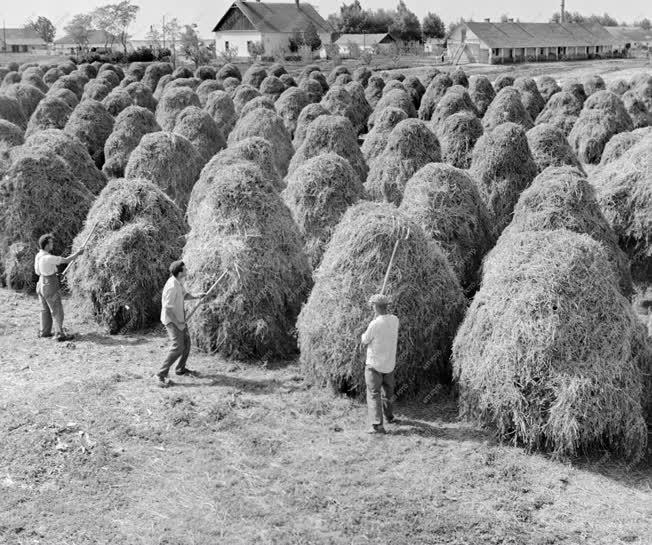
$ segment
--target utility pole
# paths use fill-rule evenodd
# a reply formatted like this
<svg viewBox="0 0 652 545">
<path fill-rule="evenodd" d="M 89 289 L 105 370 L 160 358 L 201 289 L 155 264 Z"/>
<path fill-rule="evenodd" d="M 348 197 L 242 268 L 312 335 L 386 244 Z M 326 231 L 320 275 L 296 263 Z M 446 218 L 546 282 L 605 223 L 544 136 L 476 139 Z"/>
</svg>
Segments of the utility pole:
<svg viewBox="0 0 652 545">
<path fill-rule="evenodd" d="M 4 18 L 3 21 L 3 51 L 5 52 L 7 51 L 6 34 L 6 26 Z"/>
<path fill-rule="evenodd" d="M 164 50 L 166 46 L 165 39 L 166 32 L 165 27 L 165 15 L 163 15 L 162 20 L 162 34 L 163 44 L 163 48 Z"/>
<path fill-rule="evenodd" d="M 565 0 L 561 0 L 560 20 L 560 24 L 561 22 L 563 24 L 565 21 Z"/>
</svg>

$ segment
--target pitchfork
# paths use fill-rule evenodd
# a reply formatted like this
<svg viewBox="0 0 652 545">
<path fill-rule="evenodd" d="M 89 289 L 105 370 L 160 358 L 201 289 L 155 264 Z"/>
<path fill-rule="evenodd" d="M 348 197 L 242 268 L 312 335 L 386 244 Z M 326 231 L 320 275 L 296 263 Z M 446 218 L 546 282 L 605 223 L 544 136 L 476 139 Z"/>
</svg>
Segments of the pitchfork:
<svg viewBox="0 0 652 545">
<path fill-rule="evenodd" d="M 393 225 L 393 231 L 398 231 L 398 236 L 393 249 L 390 260 L 384 279 L 380 294 L 384 294 L 388 280 L 398 247 L 401 240 L 408 240 L 410 233 L 410 228 L 400 224 L 399 222 L 397 225 L 397 220 L 393 215 L 392 219 Z"/>
</svg>

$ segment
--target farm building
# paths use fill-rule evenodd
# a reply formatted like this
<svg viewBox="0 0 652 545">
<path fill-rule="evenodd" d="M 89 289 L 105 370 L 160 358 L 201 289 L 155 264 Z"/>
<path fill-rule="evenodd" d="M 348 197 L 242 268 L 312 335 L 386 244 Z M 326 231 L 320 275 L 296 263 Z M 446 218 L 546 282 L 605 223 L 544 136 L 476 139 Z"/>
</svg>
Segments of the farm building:
<svg viewBox="0 0 652 545">
<path fill-rule="evenodd" d="M 0 30 L 0 51 L 6 53 L 18 53 L 43 52 L 47 50 L 47 43 L 35 31 L 26 29 L 4 28 Z"/>
<path fill-rule="evenodd" d="M 644 29 L 639 27 L 623 26 L 616 27 L 605 27 L 606 30 L 613 36 L 616 41 L 615 49 L 627 51 L 652 47 L 652 29 Z"/>
<path fill-rule="evenodd" d="M 217 52 L 230 51 L 241 57 L 247 56 L 251 46 L 261 44 L 267 54 L 280 50 L 284 51 L 289 49 L 290 38 L 298 32 L 305 32 L 312 24 L 323 44 L 331 43 L 331 36 L 334 30 L 329 23 L 322 18 L 312 5 L 298 1 L 290 3 L 246 2 L 238 0 L 231 5 L 213 29 Z"/>
<path fill-rule="evenodd" d="M 453 64 L 478 63 L 494 64 L 520 62 L 547 61 L 570 59 L 584 59 L 611 55 L 616 49 L 617 40 L 599 24 L 555 23 L 521 23 L 517 22 L 493 23 L 487 19 L 483 22 L 467 22 L 458 26 L 448 39 L 448 52 Z"/>
<path fill-rule="evenodd" d="M 100 52 L 109 51 L 122 51 L 122 45 L 117 37 L 107 32 L 99 30 L 93 30 L 89 32 L 87 42 L 82 49 L 81 45 L 70 35 L 66 35 L 54 41 L 54 51 L 64 54 L 73 54 L 83 49 L 85 51 L 96 51 Z"/>
<path fill-rule="evenodd" d="M 376 34 L 341 34 L 334 43 L 338 46 L 341 56 L 351 56 L 352 50 L 357 48 L 358 52 L 368 51 L 385 50 L 395 42 L 394 38 L 389 33 L 380 33 Z"/>
</svg>

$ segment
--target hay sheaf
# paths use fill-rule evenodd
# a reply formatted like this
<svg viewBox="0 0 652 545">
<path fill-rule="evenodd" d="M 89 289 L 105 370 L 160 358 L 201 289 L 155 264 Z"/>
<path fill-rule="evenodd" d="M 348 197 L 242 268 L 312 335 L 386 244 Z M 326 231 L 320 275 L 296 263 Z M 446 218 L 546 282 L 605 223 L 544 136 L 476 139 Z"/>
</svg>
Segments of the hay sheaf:
<svg viewBox="0 0 652 545">
<path fill-rule="evenodd" d="M 167 85 L 172 82 L 174 78 L 171 74 L 166 74 L 159 79 L 155 89 L 154 88 L 153 94 L 154 98 L 159 101 Z"/>
<path fill-rule="evenodd" d="M 230 77 L 222 81 L 223 87 L 224 85 L 224 90 L 228 93 L 230 97 L 233 97 L 237 89 L 241 84 L 240 80 Z"/>
<path fill-rule="evenodd" d="M 67 103 L 60 99 L 53 96 L 47 95 L 39 104 L 29 120 L 25 135 L 28 136 L 37 132 L 48 129 L 64 129 L 73 112 L 73 110 Z"/>
<path fill-rule="evenodd" d="M 333 85 L 338 77 L 341 75 L 346 75 L 351 76 L 349 69 L 344 65 L 340 65 L 334 67 L 326 78 L 329 85 Z"/>
<path fill-rule="evenodd" d="M 129 106 L 119 113 L 115 121 L 114 127 L 105 144 L 104 150 L 105 160 L 102 170 L 108 179 L 116 179 L 124 177 L 124 172 L 131 153 L 138 145 L 144 134 L 162 131 L 153 114 L 149 109 L 138 106 Z"/>
<path fill-rule="evenodd" d="M 652 135 L 647 135 L 619 158 L 599 169 L 591 180 L 596 190 L 598 203 L 604 215 L 618 237 L 620 246 L 630 258 L 632 266 L 632 276 L 635 284 L 650 285 L 652 276 L 652 202 L 652 171 L 650 167 L 650 149 L 652 149 Z"/>
<path fill-rule="evenodd" d="M 597 92 L 606 90 L 606 85 L 604 80 L 601 76 L 597 75 L 593 75 L 584 79 L 583 83 L 583 87 L 586 94 L 587 98 Z"/>
<path fill-rule="evenodd" d="M 71 114 L 65 126 L 64 131 L 69 134 L 79 139 L 86 148 L 96 165 L 101 168 L 104 162 L 104 146 L 107 139 L 112 131 L 114 123 L 114 119 L 111 115 L 101 103 L 90 99 L 87 99 L 80 103 Z"/>
<path fill-rule="evenodd" d="M 298 87 L 298 85 L 296 81 L 291 75 L 287 74 L 282 74 L 279 78 L 283 84 L 286 90 L 287 89 L 293 87 Z"/>
<path fill-rule="evenodd" d="M 153 112 L 156 112 L 157 102 L 153 96 L 153 94 L 149 87 L 143 83 L 139 82 L 132 82 L 125 87 L 125 91 L 129 94 L 135 106 L 141 106 L 146 108 Z"/>
<path fill-rule="evenodd" d="M 227 63 L 220 68 L 217 72 L 216 77 L 219 80 L 223 81 L 228 78 L 235 78 L 241 81 L 242 79 L 242 75 L 239 69 L 234 65 L 230 63 Z"/>
<path fill-rule="evenodd" d="M 368 126 L 370 130 L 374 125 L 378 116 L 385 108 L 390 107 L 398 108 L 404 110 L 408 118 L 417 118 L 417 112 L 407 92 L 399 89 L 391 89 L 388 93 L 383 95 L 376 105 L 368 120 Z"/>
<path fill-rule="evenodd" d="M 58 89 L 56 90 L 50 91 L 46 94 L 46 98 L 51 98 L 49 97 L 57 98 L 64 101 L 72 110 L 79 104 L 79 100 L 73 92 L 67 89 Z"/>
<path fill-rule="evenodd" d="M 521 192 L 529 186 L 538 173 L 538 169 L 532 157 L 523 127 L 514 123 L 505 123 L 490 131 L 486 131 L 478 141 L 473 151 L 470 173 L 478 185 L 479 192 L 490 212 L 494 223 L 494 233 L 498 236 L 511 220 L 512 212 Z"/>
<path fill-rule="evenodd" d="M 6 96 L 16 99 L 20 105 L 22 109 L 26 119 L 29 119 L 37 107 L 39 103 L 46 95 L 41 90 L 34 86 L 23 82 L 24 83 L 15 84 L 10 86 L 4 90 Z"/>
<path fill-rule="evenodd" d="M 600 165 L 603 166 L 617 160 L 626 152 L 648 135 L 652 133 L 652 127 L 645 127 L 629 132 L 625 132 L 614 135 L 605 146 L 601 160 Z"/>
<path fill-rule="evenodd" d="M 283 92 L 275 103 L 275 107 L 278 114 L 283 120 L 285 126 L 292 139 L 296 130 L 299 117 L 302 111 L 310 102 L 310 100 L 306 92 L 296 87 L 290 87 Z"/>
<path fill-rule="evenodd" d="M 202 65 L 197 68 L 194 73 L 194 76 L 202 81 L 207 80 L 215 80 L 217 74 L 217 70 L 213 66 L 207 65 Z"/>
<path fill-rule="evenodd" d="M 92 238 L 83 255 L 72 264 L 67 278 L 73 296 L 90 310 L 97 323 L 106 327 L 111 334 L 133 332 L 158 322 L 160 311 L 160 293 L 168 275 L 169 264 L 181 255 L 186 227 L 181 210 L 153 183 L 147 180 L 117 179 L 109 182 L 90 209 L 84 228 L 76 237 L 73 247 L 80 246 L 96 225 Z"/>
<path fill-rule="evenodd" d="M 0 118 L 10 122 L 24 129 L 26 128 L 27 120 L 25 113 L 18 100 L 1 93 L 0 94 Z"/>
<path fill-rule="evenodd" d="M 580 103 L 583 107 L 584 102 L 586 101 L 587 97 L 583 84 L 576 81 L 566 81 L 562 86 L 562 91 L 571 93 Z"/>
<path fill-rule="evenodd" d="M 224 87 L 222 83 L 214 79 L 206 79 L 199 85 L 195 91 L 200 101 L 201 106 L 205 108 L 209 95 L 215 91 L 224 91 Z"/>
<path fill-rule="evenodd" d="M 640 128 L 652 126 L 652 110 L 646 104 L 642 97 L 641 97 L 634 91 L 627 91 L 622 96 L 622 100 L 625 107 L 632 120 L 634 128 Z"/>
<path fill-rule="evenodd" d="M 0 143 L 6 144 L 9 147 L 13 147 L 22 145 L 24 141 L 24 130 L 12 123 L 3 119 L 0 119 Z"/>
<path fill-rule="evenodd" d="M 276 110 L 274 102 L 271 98 L 262 95 L 252 99 L 245 104 L 240 113 L 240 118 L 244 118 L 246 116 L 251 112 L 259 108 L 263 108 L 275 113 L 276 113 Z"/>
<path fill-rule="evenodd" d="M 38 238 L 48 232 L 54 232 L 56 236 L 55 254 L 64 254 L 69 252 L 74 237 L 80 230 L 93 199 L 92 194 L 80 181 L 76 180 L 63 160 L 53 153 L 44 151 L 21 148 L 20 152 L 14 157 L 12 164 L 4 179 L 0 181 L 0 269 L 5 270 L 7 258 L 16 258 L 15 252 L 9 253 L 10 246 L 17 243 L 24 243 L 30 250 L 21 254 L 27 262 L 19 266 L 11 265 L 12 288 L 34 291 L 35 286 L 33 264 L 38 246 Z"/>
<path fill-rule="evenodd" d="M 314 80 L 318 82 L 321 86 L 324 94 L 328 91 L 330 87 L 325 75 L 319 70 L 315 70 L 310 73 L 309 78 Z"/>
<path fill-rule="evenodd" d="M 278 62 L 273 64 L 268 68 L 268 74 L 279 78 L 283 75 L 287 74 L 287 70 L 286 69 L 281 63 Z"/>
<path fill-rule="evenodd" d="M 253 64 L 246 70 L 242 78 L 242 83 L 246 85 L 250 85 L 255 88 L 258 89 L 263 81 L 268 75 L 264 67 L 260 65 Z"/>
<path fill-rule="evenodd" d="M 389 92 L 394 89 L 398 89 L 407 93 L 407 89 L 406 88 L 402 82 L 394 79 L 390 79 L 386 84 L 384 88 L 383 89 L 383 96 L 387 94 Z"/>
<path fill-rule="evenodd" d="M 526 130 L 531 129 L 534 125 L 532 118 L 523 103 L 520 91 L 512 86 L 508 86 L 500 90 L 488 108 L 482 120 L 485 131 L 490 131 L 501 124 L 509 122 L 519 124 Z"/>
<path fill-rule="evenodd" d="M 313 104 L 309 104 L 303 108 L 298 118 L 296 128 L 294 134 L 294 138 L 293 142 L 295 149 L 299 148 L 305 139 L 306 132 L 310 124 L 318 117 L 322 115 L 330 115 L 330 112 L 317 102 Z"/>
<path fill-rule="evenodd" d="M 628 296 L 632 293 L 632 282 L 629 261 L 626 255 L 619 249 L 617 237 L 603 215 L 596 200 L 595 192 L 582 170 L 569 166 L 549 167 L 535 178 L 530 187 L 523 191 L 515 208 L 513 218 L 505 233 L 540 231 L 550 231 L 558 229 L 565 229 L 576 233 L 588 235 L 602 244 L 617 276 L 618 284 L 623 295 Z"/>
<path fill-rule="evenodd" d="M 94 163 L 85 146 L 76 138 L 58 129 L 48 129 L 31 134 L 25 141 L 25 148 L 44 152 L 51 152 L 60 157 L 68 168 L 74 179 L 79 181 L 94 195 L 99 194 L 106 184 L 106 178 Z"/>
<path fill-rule="evenodd" d="M 515 79 L 514 77 L 506 74 L 504 74 L 497 77 L 493 84 L 496 93 L 498 93 L 504 88 L 513 86 Z"/>
<path fill-rule="evenodd" d="M 534 79 L 527 77 L 517 77 L 514 82 L 514 88 L 518 90 L 521 94 L 521 101 L 533 120 L 536 118 L 543 109 L 545 105 L 545 101 L 541 95 Z"/>
<path fill-rule="evenodd" d="M 382 153 L 369 163 L 369 173 L 364 187 L 371 199 L 378 200 L 384 200 L 399 205 L 402 199 L 403 191 L 408 180 L 420 169 L 429 163 L 437 162 L 441 160 L 440 146 L 436 136 L 423 121 L 415 119 L 407 119 L 398 123 L 389 135 L 385 149 Z"/>
<path fill-rule="evenodd" d="M 43 80 L 45 84 L 49 87 L 58 79 L 64 75 L 63 71 L 62 71 L 55 67 L 56 68 L 51 68 L 47 70 L 43 76 Z"/>
<path fill-rule="evenodd" d="M 451 115 L 461 112 L 467 112 L 477 116 L 477 110 L 466 89 L 460 86 L 453 86 L 447 90 L 446 94 L 440 99 L 432 115 L 430 122 L 430 127 L 434 132 L 438 132 L 444 121 Z"/>
<path fill-rule="evenodd" d="M 259 168 L 266 182 L 280 192 L 284 186 L 274 164 L 273 148 L 271 142 L 259 137 L 252 137 L 240 141 L 232 146 L 225 149 L 216 154 L 202 170 L 199 178 L 193 187 L 188 204 L 187 211 L 188 220 L 191 227 L 200 227 L 194 223 L 200 203 L 212 189 L 213 185 L 219 182 L 222 172 L 231 166 L 243 163 L 251 163 Z"/>
<path fill-rule="evenodd" d="M 333 152 L 347 160 L 363 183 L 367 180 L 368 167 L 358 145 L 355 131 L 350 121 L 343 116 L 321 115 L 314 119 L 308 127 L 304 140 L 292 158 L 288 170 L 288 174 L 292 174 L 299 166 L 309 159 L 326 152 Z"/>
<path fill-rule="evenodd" d="M 561 130 L 553 125 L 543 123 L 535 126 L 526 133 L 529 147 L 533 158 L 540 172 L 551 166 L 560 167 L 566 165 L 574 167 L 584 172 L 584 170 L 565 136 Z"/>
<path fill-rule="evenodd" d="M 310 266 L 302 247 L 302 240 L 289 211 L 274 188 L 266 182 L 260 168 L 250 163 L 231 165 L 212 175 L 216 182 L 198 207 L 196 220 L 187 238 L 183 258 L 189 270 L 188 285 L 191 292 L 205 291 L 225 271 L 227 275 L 210 299 L 203 305 L 189 324 L 190 336 L 199 349 L 237 359 L 275 359 L 288 357 L 296 354 L 296 341 L 293 333 L 296 318 L 311 288 Z"/>
<path fill-rule="evenodd" d="M 396 125 L 403 120 L 407 119 L 407 115 L 404 110 L 398 108 L 388 107 L 382 111 L 373 127 L 366 136 L 361 147 L 362 153 L 367 163 L 382 154 L 386 146 L 390 134 Z"/>
<path fill-rule="evenodd" d="M 483 75 L 474 75 L 470 77 L 469 86 L 469 95 L 477 110 L 477 115 L 482 118 L 495 97 L 496 93 L 491 83 L 487 77 Z"/>
<path fill-rule="evenodd" d="M 575 95 L 567 91 L 562 91 L 552 96 L 536 119 L 536 125 L 543 124 L 549 124 L 559 128 L 567 137 L 577 120 L 582 109 L 582 104 Z"/>
<path fill-rule="evenodd" d="M 1 85 L 0 83 L 0 89 L 5 88 L 13 84 L 20 83 L 21 77 L 19 73 L 14 71 L 11 71 L 4 75 Z"/>
<path fill-rule="evenodd" d="M 352 79 L 357 82 L 361 84 L 364 89 L 367 85 L 369 80 L 373 74 L 373 73 L 368 67 L 364 66 L 358 66 L 354 71 L 352 75 Z"/>
<path fill-rule="evenodd" d="M 445 256 L 435 244 L 427 240 L 420 227 L 389 204 L 363 202 L 349 208 L 336 228 L 315 276 L 315 286 L 297 321 L 302 372 L 309 381 L 363 399 L 366 391 L 364 376 L 365 358 L 359 349 L 360 337 L 374 316 L 368 304 L 369 297 L 380 291 L 396 239 L 409 228 L 409 237 L 399 243 L 385 292 L 391 299 L 391 310 L 400 320 L 396 368 L 396 391 L 409 398 L 422 389 L 448 378 L 450 374 L 448 360 L 451 340 L 463 313 L 465 304 L 461 288 Z"/>
<path fill-rule="evenodd" d="M 449 75 L 445 73 L 440 73 L 435 76 L 426 89 L 425 93 L 422 98 L 418 112 L 419 119 L 427 121 L 430 120 L 439 100 L 444 96 L 448 88 L 453 86 L 453 82 Z"/>
<path fill-rule="evenodd" d="M 472 178 L 464 171 L 442 163 L 433 163 L 425 166 L 412 176 L 406 185 L 399 210 L 421 227 L 426 236 L 440 246 L 452 267 L 461 285 L 467 293 L 472 293 L 477 286 L 482 259 L 493 246 L 495 239 L 492 233 L 492 226 L 489 213 Z"/>
<path fill-rule="evenodd" d="M 170 131 L 174 128 L 177 116 L 188 106 L 194 106 L 201 107 L 199 99 L 195 92 L 191 89 L 186 87 L 181 87 L 165 91 L 158 102 L 155 113 L 157 122 L 163 130 Z"/>
<path fill-rule="evenodd" d="M 134 102 L 130 94 L 125 89 L 117 88 L 112 91 L 102 102 L 107 111 L 114 117 L 117 117 L 121 112 L 129 107 L 134 106 Z"/>
<path fill-rule="evenodd" d="M 180 113 L 177 117 L 174 132 L 187 138 L 193 146 L 202 159 L 204 164 L 208 162 L 217 152 L 226 147 L 226 141 L 221 131 L 208 112 L 195 106 L 189 106 Z"/>
<path fill-rule="evenodd" d="M 319 103 L 324 95 L 323 89 L 319 83 L 315 79 L 306 78 L 299 83 L 298 87 L 306 93 L 309 99 L 309 103 Z"/>
<path fill-rule="evenodd" d="M 363 197 L 364 193 L 363 185 L 347 160 L 333 153 L 325 153 L 312 158 L 301 165 L 287 180 L 287 186 L 281 194 L 293 217 L 305 242 L 304 249 L 313 269 L 318 266 L 334 229 L 347 209 Z"/>
<path fill-rule="evenodd" d="M 224 91 L 213 91 L 208 97 L 204 108 L 209 113 L 220 129 L 225 138 L 227 138 L 234 126 L 237 119 L 237 115 L 234 103 L 228 93 Z"/>
<path fill-rule="evenodd" d="M 484 132 L 481 121 L 471 112 L 467 111 L 463 111 L 449 116 L 443 122 L 439 127 L 436 134 L 440 143 L 442 161 L 455 167 L 465 169 L 470 167 L 473 150 L 478 140 Z"/>
<path fill-rule="evenodd" d="M 425 93 L 426 89 L 417 76 L 409 76 L 405 79 L 404 84 L 405 88 L 412 101 L 417 112 L 420 106 L 421 100 Z"/>
<path fill-rule="evenodd" d="M 132 151 L 125 169 L 125 178 L 132 179 L 147 179 L 159 186 L 181 209 L 185 210 L 192 187 L 198 178 L 204 162 L 189 140 L 182 136 L 171 132 L 161 132 L 144 134 L 137 147 Z"/>
<path fill-rule="evenodd" d="M 550 76 L 543 76 L 538 79 L 537 84 L 536 84 L 541 96 L 546 104 L 554 94 L 561 92 L 561 88 L 558 83 L 556 79 Z"/>
<path fill-rule="evenodd" d="M 294 154 L 294 148 L 289 134 L 283 122 L 283 119 L 274 112 L 264 109 L 258 109 L 251 112 L 243 118 L 239 119 L 230 135 L 229 133 L 228 142 L 229 146 L 250 137 L 260 137 L 266 139 L 272 144 L 274 151 L 274 163 L 278 172 L 284 178 L 288 171 L 288 167 Z"/>
<path fill-rule="evenodd" d="M 105 82 L 96 79 L 88 82 L 84 87 L 84 91 L 81 100 L 90 99 L 99 101 L 103 101 L 109 94 L 112 90 L 112 87 L 108 86 Z"/>
<path fill-rule="evenodd" d="M 361 129 L 359 125 L 352 97 L 344 85 L 333 84 L 323 97 L 320 104 L 333 115 L 343 116 L 349 119 L 356 130 L 357 135 Z"/>
<path fill-rule="evenodd" d="M 383 90 L 385 86 L 385 81 L 379 76 L 375 75 L 371 76 L 365 89 L 365 97 L 372 108 L 375 109 L 378 102 L 383 95 Z"/>
<path fill-rule="evenodd" d="M 373 110 L 365 96 L 364 89 L 360 83 L 353 80 L 346 85 L 346 89 L 351 97 L 354 114 L 354 125 L 357 129 L 359 134 L 367 132 L 367 122 Z"/>
<path fill-rule="evenodd" d="M 235 107 L 236 112 L 239 116 L 242 110 L 246 103 L 255 98 L 260 96 L 260 92 L 254 86 L 243 84 L 237 87 L 233 95 L 233 100 Z"/>
<path fill-rule="evenodd" d="M 606 448 L 631 461 L 638 461 L 646 453 L 647 431 L 642 407 L 645 348 L 644 334 L 627 300 L 618 292 L 616 279 L 601 244 L 588 236 L 561 230 L 519 233 L 504 237 L 486 259 L 482 284 L 457 334 L 453 350 L 454 376 L 460 391 L 460 411 L 463 416 L 479 423 L 495 425 L 501 439 L 525 446 L 529 450 L 545 450 L 561 457 L 572 457 Z"/>
<path fill-rule="evenodd" d="M 587 99 L 578 119 L 568 137 L 569 142 L 580 160 L 585 163 L 599 164 L 604 147 L 614 134 L 633 130 L 633 123 L 621 99 L 608 91 L 597 91 Z"/>
<path fill-rule="evenodd" d="M 285 86 L 281 80 L 277 77 L 272 75 L 268 75 L 260 84 L 260 91 L 263 96 L 266 96 L 275 101 L 278 99 L 285 89 Z"/>
</svg>

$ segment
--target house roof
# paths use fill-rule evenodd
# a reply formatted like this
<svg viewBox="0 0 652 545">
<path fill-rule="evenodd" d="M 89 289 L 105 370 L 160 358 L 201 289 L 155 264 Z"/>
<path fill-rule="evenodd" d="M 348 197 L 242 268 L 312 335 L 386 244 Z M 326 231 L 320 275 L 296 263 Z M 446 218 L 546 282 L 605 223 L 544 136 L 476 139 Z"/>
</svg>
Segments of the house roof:
<svg viewBox="0 0 652 545">
<path fill-rule="evenodd" d="M 248 2 L 237 0 L 225 13 L 212 31 L 218 32 L 222 22 L 232 8 L 238 8 L 243 14 L 259 32 L 272 32 L 291 33 L 298 29 L 303 29 L 311 23 L 315 25 L 318 32 L 331 33 L 335 31 L 327 21 L 323 19 L 311 4 L 300 2 L 284 3 Z"/>
<path fill-rule="evenodd" d="M 361 46 L 366 45 L 373 45 L 381 43 L 384 41 L 389 41 L 394 42 L 395 40 L 387 33 L 379 33 L 377 34 L 343 34 L 338 37 L 335 43 L 339 45 L 346 45 L 350 43 L 354 43 Z"/>
<path fill-rule="evenodd" d="M 616 27 L 604 27 L 616 40 L 623 42 L 652 42 L 652 29 L 648 30 L 638 27 L 629 27 L 620 26 Z"/>
<path fill-rule="evenodd" d="M 8 45 L 32 45 L 45 46 L 46 42 L 34 30 L 26 29 L 7 28 L 5 29 L 0 29 L 0 42 L 6 43 Z"/>
<path fill-rule="evenodd" d="M 111 43 L 111 37 L 115 43 L 118 39 L 118 38 L 104 31 L 98 30 L 90 30 L 88 38 L 88 44 L 96 44 L 103 45 L 108 42 Z M 66 35 L 54 41 L 55 44 L 77 44 L 76 40 L 70 35 Z M 106 39 L 107 33 L 110 39 Z"/>
<path fill-rule="evenodd" d="M 483 42 L 492 48 L 512 47 L 589 46 L 614 44 L 618 41 L 599 24 L 557 23 L 515 23 L 467 22 L 466 26 Z"/>
</svg>

